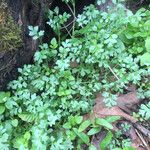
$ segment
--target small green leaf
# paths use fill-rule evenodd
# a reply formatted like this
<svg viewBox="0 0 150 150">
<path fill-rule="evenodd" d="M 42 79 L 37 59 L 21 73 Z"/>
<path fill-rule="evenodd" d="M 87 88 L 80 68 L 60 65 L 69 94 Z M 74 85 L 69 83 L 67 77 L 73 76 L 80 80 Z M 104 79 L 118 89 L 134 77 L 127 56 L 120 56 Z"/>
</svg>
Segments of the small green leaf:
<svg viewBox="0 0 150 150">
<path fill-rule="evenodd" d="M 109 116 L 105 119 L 110 123 L 112 123 L 117 121 L 122 117 L 118 116 Z"/>
<path fill-rule="evenodd" d="M 150 53 L 146 52 L 148 53 L 145 53 L 140 57 L 141 65 L 146 65 L 146 64 L 150 65 Z"/>
<path fill-rule="evenodd" d="M 36 26 L 32 28 L 35 30 L 33 31 L 38 31 L 40 29 L 38 28 L 40 27 Z"/>
<path fill-rule="evenodd" d="M 5 109 L 5 106 L 1 105 L 0 108 L 0 115 L 4 113 Z"/>
<path fill-rule="evenodd" d="M 29 140 L 31 136 L 30 132 L 26 132 L 24 135 L 24 138 L 28 141 Z"/>
<path fill-rule="evenodd" d="M 75 121 L 78 125 L 79 124 L 83 121 L 83 117 L 81 116 L 75 116 Z"/>
<path fill-rule="evenodd" d="M 89 150 L 96 150 L 96 147 L 94 145 L 90 145 L 89 148 Z"/>
<path fill-rule="evenodd" d="M 127 32 L 125 35 L 128 40 L 129 38 L 129 40 L 133 38 L 133 33 Z"/>
<path fill-rule="evenodd" d="M 75 140 L 75 139 L 77 136 L 77 134 L 72 130 L 66 130 L 66 133 L 69 137 L 71 141 Z"/>
<path fill-rule="evenodd" d="M 123 150 L 137 150 L 135 148 L 131 147 L 125 147 L 127 148 L 123 148 Z"/>
<path fill-rule="evenodd" d="M 147 37 L 146 41 L 145 39 L 145 45 L 147 52 L 150 52 L 150 37 Z"/>
<path fill-rule="evenodd" d="M 101 150 L 105 150 L 107 147 L 109 143 L 110 145 L 111 139 L 112 141 L 113 134 L 109 131 L 105 137 L 100 144 L 100 148 Z"/>
<path fill-rule="evenodd" d="M 85 144 L 89 144 L 90 140 L 89 138 L 85 133 L 81 132 L 79 133 L 77 129 L 75 128 L 73 128 L 73 130 L 76 134 L 76 135 L 80 137 L 80 138 Z"/>
<path fill-rule="evenodd" d="M 54 38 L 51 40 L 51 44 L 50 47 L 54 49 L 57 48 L 58 45 L 57 42 L 56 38 Z"/>
<path fill-rule="evenodd" d="M 33 36 L 33 39 L 36 40 L 38 39 L 38 36 Z"/>
<path fill-rule="evenodd" d="M 38 35 L 41 36 L 45 35 L 44 34 L 44 31 L 42 30 L 43 31 L 39 31 Z"/>
<path fill-rule="evenodd" d="M 10 96 L 10 92 L 0 92 L 0 103 L 2 103 L 6 102 L 7 98 L 11 97 Z"/>
<path fill-rule="evenodd" d="M 115 5 L 117 2 L 116 0 L 112 0 L 112 1 Z"/>
<path fill-rule="evenodd" d="M 28 113 L 23 113 L 18 115 L 20 119 L 21 118 L 23 121 L 28 122 L 33 122 L 36 118 L 36 116 L 32 114 Z"/>
<path fill-rule="evenodd" d="M 100 127 L 96 127 L 98 128 L 93 128 L 88 131 L 87 135 L 93 135 L 99 133 L 101 129 Z"/>
<path fill-rule="evenodd" d="M 83 131 L 88 127 L 90 126 L 91 122 L 90 120 L 87 120 L 83 122 L 79 127 L 78 132 L 82 132 Z"/>
<path fill-rule="evenodd" d="M 63 128 L 67 129 L 71 129 L 71 126 L 69 122 L 68 122 L 64 124 L 63 127 Z"/>
<path fill-rule="evenodd" d="M 25 141 L 26 140 L 22 137 L 16 137 L 18 138 L 14 139 L 13 143 L 13 147 L 17 149 L 19 149 L 21 145 L 24 145 Z"/>
<path fill-rule="evenodd" d="M 96 118 L 95 123 L 99 125 L 103 126 L 109 129 L 113 129 L 113 126 L 106 120 L 102 118 Z"/>
<path fill-rule="evenodd" d="M 11 121 L 12 125 L 15 127 L 19 126 L 18 125 L 18 121 L 19 120 L 15 119 Z"/>
</svg>

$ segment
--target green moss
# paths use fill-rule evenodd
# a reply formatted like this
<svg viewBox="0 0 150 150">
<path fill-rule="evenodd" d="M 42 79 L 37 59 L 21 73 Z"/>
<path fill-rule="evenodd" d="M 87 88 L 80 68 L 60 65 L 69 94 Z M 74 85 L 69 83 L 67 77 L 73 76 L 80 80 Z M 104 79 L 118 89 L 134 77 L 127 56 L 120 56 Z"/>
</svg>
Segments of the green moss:
<svg viewBox="0 0 150 150">
<path fill-rule="evenodd" d="M 22 44 L 21 34 L 21 30 L 19 26 L 15 22 L 12 17 L 9 10 L 8 10 L 7 6 L 3 1 L 0 5 L 0 40 L 1 38 L 0 43 L 0 52 L 3 51 L 8 51 L 15 50 L 21 46 Z"/>
</svg>

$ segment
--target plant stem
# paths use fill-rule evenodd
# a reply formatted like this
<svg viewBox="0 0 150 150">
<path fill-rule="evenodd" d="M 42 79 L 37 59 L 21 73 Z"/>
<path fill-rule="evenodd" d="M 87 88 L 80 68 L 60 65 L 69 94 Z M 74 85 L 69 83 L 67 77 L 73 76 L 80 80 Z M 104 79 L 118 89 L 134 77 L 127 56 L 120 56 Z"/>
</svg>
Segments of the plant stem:
<svg viewBox="0 0 150 150">
<path fill-rule="evenodd" d="M 73 26 L 72 30 L 72 34 L 74 37 L 75 26 L 76 14 L 75 5 L 75 1 L 73 1 L 73 6 L 74 18 Z"/>
<path fill-rule="evenodd" d="M 60 30 L 58 33 L 58 45 L 60 46 L 61 39 L 60 36 Z"/>
<path fill-rule="evenodd" d="M 109 66 L 110 71 L 111 71 L 116 78 L 118 81 L 119 79 L 119 78 L 115 73 L 111 67 Z"/>
<path fill-rule="evenodd" d="M 73 24 L 72 29 L 72 34 L 74 37 L 75 26 L 76 14 L 75 5 L 75 1 L 74 0 L 70 1 L 72 2 L 73 10 L 68 3 L 66 3 L 72 14 L 74 18 L 72 22 L 68 24 L 74 23 Z"/>
</svg>

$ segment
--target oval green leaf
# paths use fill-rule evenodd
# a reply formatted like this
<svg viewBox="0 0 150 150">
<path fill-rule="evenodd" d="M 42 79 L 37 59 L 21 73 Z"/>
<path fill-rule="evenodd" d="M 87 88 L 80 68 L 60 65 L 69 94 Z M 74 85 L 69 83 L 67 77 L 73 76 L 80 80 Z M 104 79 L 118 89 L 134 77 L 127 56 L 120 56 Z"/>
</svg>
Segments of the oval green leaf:
<svg viewBox="0 0 150 150">
<path fill-rule="evenodd" d="M 99 127 L 95 128 L 93 128 L 88 131 L 87 135 L 93 135 L 99 133 L 101 130 L 101 128 Z"/>
<path fill-rule="evenodd" d="M 83 131 L 88 127 L 90 126 L 91 122 L 90 120 L 87 120 L 83 122 L 79 127 L 78 132 L 82 132 Z"/>
<path fill-rule="evenodd" d="M 5 109 L 5 106 L 0 106 L 0 115 L 4 113 Z"/>
<path fill-rule="evenodd" d="M 90 145 L 89 148 L 89 150 L 96 150 L 96 147 L 94 145 Z"/>
<path fill-rule="evenodd" d="M 83 116 L 75 116 L 75 121 L 78 125 L 79 124 L 83 121 Z"/>
<path fill-rule="evenodd" d="M 18 121 L 19 120 L 15 119 L 11 121 L 11 124 L 15 127 L 19 126 L 18 125 Z"/>
<path fill-rule="evenodd" d="M 10 97 L 10 92 L 0 92 L 0 103 L 2 103 L 6 102 L 7 98 Z"/>
<path fill-rule="evenodd" d="M 78 137 L 86 144 L 89 144 L 90 140 L 89 138 L 85 133 L 81 132 L 79 133 L 77 129 L 75 128 L 73 128 L 73 130 Z"/>
<path fill-rule="evenodd" d="M 23 121 L 28 122 L 33 122 L 36 118 L 36 116 L 32 114 L 28 113 L 23 113 L 18 115 L 20 119 L 21 118 Z"/>
<path fill-rule="evenodd" d="M 140 57 L 141 65 L 150 65 L 150 53 L 146 52 L 148 53 L 145 53 L 141 56 Z"/>
<path fill-rule="evenodd" d="M 145 39 L 145 45 L 147 52 L 150 52 L 150 37 L 147 37 L 146 41 Z"/>
<path fill-rule="evenodd" d="M 105 137 L 100 144 L 100 148 L 101 150 L 105 150 L 107 147 L 109 143 L 110 145 L 111 139 L 112 141 L 113 134 L 109 131 Z"/>
<path fill-rule="evenodd" d="M 63 127 L 63 128 L 67 129 L 71 129 L 71 126 L 69 122 L 68 122 L 64 124 Z"/>
<path fill-rule="evenodd" d="M 112 123 L 117 121 L 122 117 L 118 116 L 109 116 L 105 119 L 110 123 Z"/>
<path fill-rule="evenodd" d="M 112 123 L 111 125 L 107 120 L 106 120 L 102 118 L 96 118 L 95 123 L 98 125 L 100 125 L 109 129 L 113 129 Z"/>
</svg>

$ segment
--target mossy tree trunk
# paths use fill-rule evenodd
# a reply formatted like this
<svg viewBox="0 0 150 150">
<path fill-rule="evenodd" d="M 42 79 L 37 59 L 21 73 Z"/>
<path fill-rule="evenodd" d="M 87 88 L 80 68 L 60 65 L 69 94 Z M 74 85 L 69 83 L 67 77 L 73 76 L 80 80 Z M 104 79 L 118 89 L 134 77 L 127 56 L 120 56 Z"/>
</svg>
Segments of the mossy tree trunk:
<svg viewBox="0 0 150 150">
<path fill-rule="evenodd" d="M 26 64 L 30 63 L 36 50 L 38 50 L 38 40 L 33 40 L 29 35 L 28 26 L 30 25 L 35 26 L 39 26 L 41 29 L 43 25 L 44 12 L 45 4 L 46 6 L 45 0 L 5 0 L 7 3 L 13 17 L 16 23 L 18 23 L 21 28 L 22 32 L 22 39 L 23 43 L 22 47 L 21 47 L 16 50 L 9 52 L 11 51 L 8 51 L 0 53 L 0 90 L 2 90 L 6 88 L 7 84 L 9 81 L 14 79 L 17 78 L 17 69 L 18 67 L 22 67 L 25 63 Z M 1 0 L 0 0 L 0 4 L 1 2 Z"/>
</svg>

